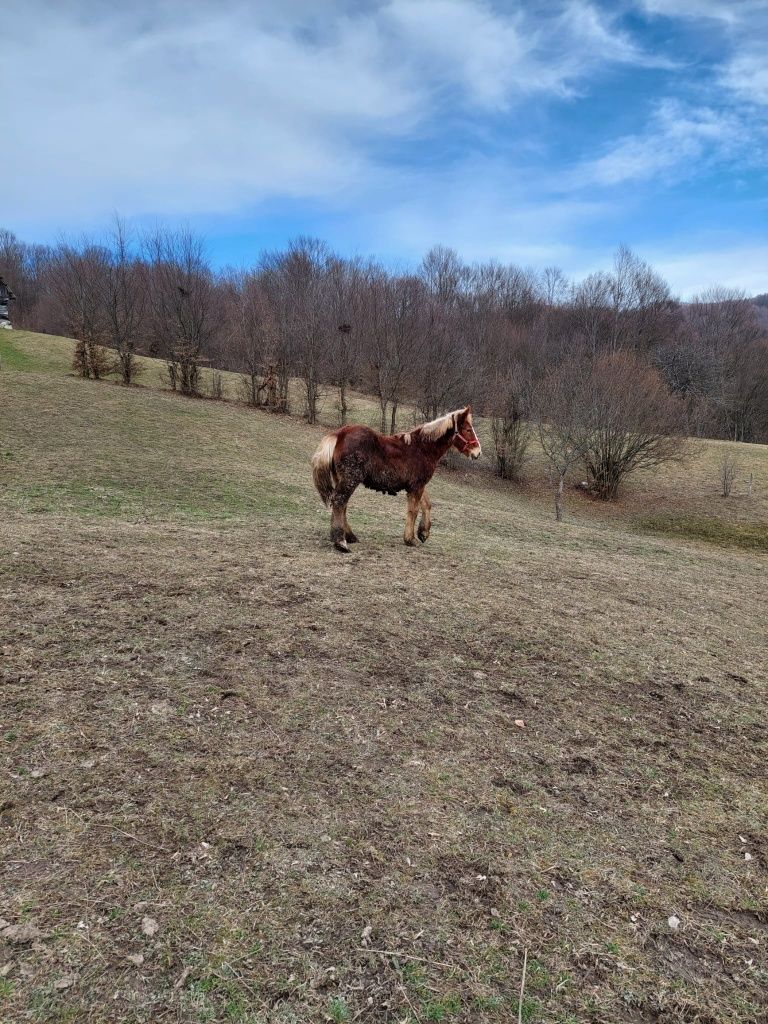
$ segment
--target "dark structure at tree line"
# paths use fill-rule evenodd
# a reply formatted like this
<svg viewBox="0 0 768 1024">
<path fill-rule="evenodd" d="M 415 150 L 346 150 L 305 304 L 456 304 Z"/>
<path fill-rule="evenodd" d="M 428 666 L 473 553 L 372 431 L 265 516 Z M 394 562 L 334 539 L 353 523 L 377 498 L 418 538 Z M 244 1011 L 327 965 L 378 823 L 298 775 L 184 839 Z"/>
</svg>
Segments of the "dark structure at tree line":
<svg viewBox="0 0 768 1024">
<path fill-rule="evenodd" d="M 400 406 L 413 403 L 426 420 L 467 401 L 492 417 L 499 472 L 514 478 L 524 458 L 528 426 L 546 394 L 563 396 L 564 381 L 576 382 L 593 418 L 605 397 L 594 390 L 599 380 L 618 402 L 622 374 L 653 402 L 665 430 L 744 441 L 768 441 L 768 330 L 759 305 L 734 290 L 712 289 L 688 304 L 675 301 L 663 279 L 627 249 L 618 250 L 612 268 L 572 284 L 554 267 L 539 273 L 494 262 L 467 265 L 451 250 L 435 247 L 412 273 L 392 273 L 374 260 L 344 259 L 315 239 L 298 239 L 282 251 L 263 254 L 250 270 L 211 270 L 202 239 L 188 231 L 159 229 L 136 239 L 117 220 L 106 239 L 46 247 L 23 244 L 7 231 L 0 232 L 0 272 L 17 292 L 15 326 L 75 337 L 78 342 L 76 366 L 83 375 L 102 377 L 116 360 L 124 383 L 132 383 L 139 351 L 166 359 L 170 385 L 187 394 L 198 393 L 200 367 L 205 364 L 242 373 L 244 400 L 280 411 L 288 410 L 290 378 L 303 382 L 303 414 L 313 423 L 323 402 L 334 401 L 342 424 L 347 420 L 349 389 L 360 388 L 378 399 L 381 429 L 396 430 Z"/>
</svg>

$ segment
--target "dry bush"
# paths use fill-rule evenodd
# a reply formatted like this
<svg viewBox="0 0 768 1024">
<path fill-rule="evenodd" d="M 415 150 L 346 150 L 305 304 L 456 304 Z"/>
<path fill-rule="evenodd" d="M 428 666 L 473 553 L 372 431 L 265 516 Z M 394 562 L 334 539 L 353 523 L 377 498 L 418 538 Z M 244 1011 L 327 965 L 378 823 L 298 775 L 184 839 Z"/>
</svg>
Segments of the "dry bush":
<svg viewBox="0 0 768 1024">
<path fill-rule="evenodd" d="M 566 472 L 579 462 L 585 467 L 589 492 L 604 501 L 616 498 L 621 483 L 632 472 L 680 459 L 685 453 L 685 410 L 681 402 L 670 394 L 657 372 L 632 353 L 619 352 L 588 359 L 571 358 L 547 375 L 538 388 L 536 406 L 542 447 L 557 476 L 560 496 Z"/>
<path fill-rule="evenodd" d="M 621 483 L 630 474 L 639 469 L 653 467 L 681 458 L 685 451 L 685 410 L 682 403 L 670 393 L 657 372 L 632 352 L 620 352 L 600 357 L 589 366 L 575 371 L 581 382 L 580 415 L 578 446 L 592 493 L 603 501 L 616 498 Z"/>
<path fill-rule="evenodd" d="M 72 364 L 72 368 L 75 373 L 83 378 L 102 379 L 117 371 L 117 366 L 109 351 L 103 346 L 97 343 L 78 340 L 75 344 Z"/>
<path fill-rule="evenodd" d="M 208 395 L 211 399 L 220 400 L 223 398 L 223 381 L 222 372 L 213 369 L 209 378 Z"/>
<path fill-rule="evenodd" d="M 738 465 L 733 455 L 729 453 L 725 453 L 722 459 L 720 469 L 720 479 L 722 494 L 724 498 L 730 497 L 734 483 L 738 474 Z"/>
<path fill-rule="evenodd" d="M 504 376 L 497 379 L 492 395 L 491 429 L 494 445 L 497 475 L 503 479 L 520 481 L 526 461 L 531 434 L 530 424 L 532 383 L 530 372 L 520 364 L 516 364 Z"/>
<path fill-rule="evenodd" d="M 496 462 L 496 474 L 501 478 L 517 482 L 522 479 L 524 466 L 528 460 L 527 454 L 530 441 L 530 428 L 527 422 L 519 418 L 499 416 L 493 416 L 491 420 L 491 429 L 494 445 L 494 451 Z"/>
</svg>

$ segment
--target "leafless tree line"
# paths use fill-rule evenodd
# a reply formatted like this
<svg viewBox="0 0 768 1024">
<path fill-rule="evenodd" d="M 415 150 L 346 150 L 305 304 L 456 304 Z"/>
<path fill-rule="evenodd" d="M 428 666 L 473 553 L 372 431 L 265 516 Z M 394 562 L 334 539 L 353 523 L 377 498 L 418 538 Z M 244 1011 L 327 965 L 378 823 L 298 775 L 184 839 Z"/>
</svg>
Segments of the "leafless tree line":
<svg viewBox="0 0 768 1024">
<path fill-rule="evenodd" d="M 202 238 L 188 230 L 157 228 L 137 237 L 117 218 L 106 238 L 40 246 L 25 245 L 7 231 L 0 232 L 0 270 L 17 294 L 16 325 L 76 337 L 75 371 L 90 377 L 117 372 L 125 385 L 135 382 L 139 352 L 165 359 L 170 386 L 190 396 L 200 393 L 200 368 L 207 364 L 241 373 L 243 398 L 252 405 L 289 412 L 292 378 L 301 381 L 302 414 L 315 423 L 322 405 L 334 402 L 340 424 L 348 419 L 350 390 L 361 389 L 377 399 L 380 429 L 396 431 L 403 406 L 415 407 L 424 419 L 468 401 L 491 418 L 497 472 L 512 480 L 523 474 L 530 438 L 537 433 L 558 482 L 578 463 L 595 495 L 612 499 L 627 471 L 676 456 L 682 435 L 714 436 L 739 441 L 768 441 L 768 339 L 752 301 L 737 291 L 715 288 L 686 304 L 675 301 L 665 280 L 627 248 L 618 250 L 612 268 L 570 283 L 556 267 L 540 273 L 494 262 L 467 265 L 450 248 L 434 247 L 411 273 L 392 272 L 374 260 L 342 258 L 317 239 L 299 238 L 282 251 L 262 254 L 249 270 L 212 270 Z"/>
</svg>

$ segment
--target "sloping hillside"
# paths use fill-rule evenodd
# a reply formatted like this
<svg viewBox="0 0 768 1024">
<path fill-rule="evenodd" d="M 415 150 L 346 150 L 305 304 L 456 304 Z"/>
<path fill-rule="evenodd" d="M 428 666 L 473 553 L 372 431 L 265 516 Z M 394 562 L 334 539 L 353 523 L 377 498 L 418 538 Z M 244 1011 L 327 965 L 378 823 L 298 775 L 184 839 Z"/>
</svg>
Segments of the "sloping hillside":
<svg viewBox="0 0 768 1024">
<path fill-rule="evenodd" d="M 0 339 L 0 485 L 1 715 L 0 1019 L 44 1021 L 427 1022 L 542 1021 L 756 1022 L 765 1019 L 768 939 L 766 556 L 759 551 L 652 535 L 638 529 L 643 488 L 632 488 L 618 511 L 572 497 L 569 523 L 554 523 L 542 484 L 520 493 L 481 474 L 441 472 L 434 482 L 435 525 L 429 543 L 415 550 L 401 544 L 403 501 L 367 493 L 354 496 L 349 515 L 362 540 L 351 556 L 338 556 L 327 541 L 327 515 L 311 489 L 307 462 L 322 431 L 230 403 L 186 400 L 157 389 L 159 368 L 151 365 L 137 390 L 68 376 L 69 342 L 14 333 Z M 707 498 L 710 473 L 687 468 L 656 502 L 676 519 Z M 759 491 L 717 521 L 759 529 L 764 518 Z M 767 449 L 751 447 L 742 454 L 764 474 Z"/>
</svg>

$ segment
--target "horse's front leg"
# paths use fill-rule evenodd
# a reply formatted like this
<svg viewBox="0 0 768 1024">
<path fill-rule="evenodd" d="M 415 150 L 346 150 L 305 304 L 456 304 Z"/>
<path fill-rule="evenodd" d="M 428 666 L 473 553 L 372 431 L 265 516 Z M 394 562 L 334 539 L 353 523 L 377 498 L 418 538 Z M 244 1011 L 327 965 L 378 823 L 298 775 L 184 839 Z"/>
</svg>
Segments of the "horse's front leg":
<svg viewBox="0 0 768 1024">
<path fill-rule="evenodd" d="M 407 499 L 407 503 L 406 522 L 404 534 L 404 543 L 409 546 L 415 546 L 415 523 L 421 501 L 422 491 L 416 492 L 408 492 Z"/>
<path fill-rule="evenodd" d="M 431 502 L 425 487 L 422 495 L 420 504 L 421 514 L 418 530 L 418 538 L 423 544 L 428 539 L 431 528 Z"/>
</svg>

